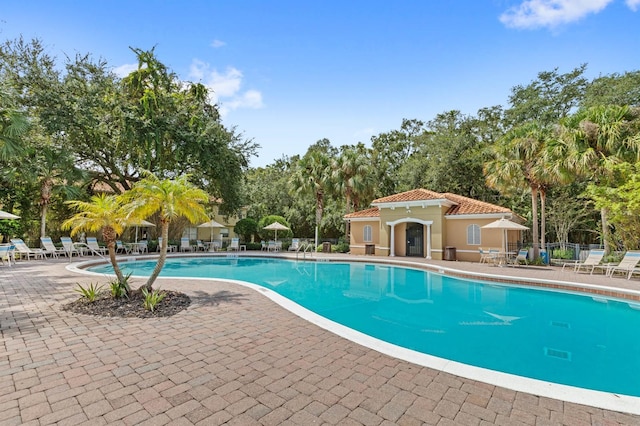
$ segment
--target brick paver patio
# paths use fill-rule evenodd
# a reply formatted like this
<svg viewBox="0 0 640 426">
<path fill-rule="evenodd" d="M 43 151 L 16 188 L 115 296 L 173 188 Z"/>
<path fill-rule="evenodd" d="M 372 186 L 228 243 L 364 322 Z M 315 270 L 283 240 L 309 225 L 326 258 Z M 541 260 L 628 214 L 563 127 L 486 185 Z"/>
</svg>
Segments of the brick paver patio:
<svg viewBox="0 0 640 426">
<path fill-rule="evenodd" d="M 78 297 L 73 290 L 77 283 L 87 284 L 97 279 L 66 271 L 66 260 L 31 261 L 0 267 L 0 424 L 121 425 L 217 425 L 299 425 L 322 424 L 361 425 L 493 425 L 640 425 L 640 417 L 531 395 L 477 382 L 401 361 L 341 338 L 298 317 L 253 290 L 228 283 L 180 280 L 158 281 L 162 288 L 184 291 L 192 298 L 192 306 L 174 317 L 152 319 L 112 319 L 73 314 L 61 310 L 61 305 Z M 622 286 L 638 286 L 637 281 L 614 280 Z M 556 279 L 560 272 L 548 272 Z"/>
</svg>

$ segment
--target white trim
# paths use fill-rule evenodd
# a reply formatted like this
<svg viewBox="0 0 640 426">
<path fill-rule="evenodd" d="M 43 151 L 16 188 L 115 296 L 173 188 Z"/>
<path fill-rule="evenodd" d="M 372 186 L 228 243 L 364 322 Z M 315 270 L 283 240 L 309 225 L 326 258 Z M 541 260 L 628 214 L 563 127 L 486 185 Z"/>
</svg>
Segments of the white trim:
<svg viewBox="0 0 640 426">
<path fill-rule="evenodd" d="M 360 217 L 356 218 L 348 218 L 344 219 L 347 221 L 354 222 L 372 222 L 370 221 L 380 222 L 380 218 L 378 217 Z"/>
<path fill-rule="evenodd" d="M 445 198 L 445 199 L 424 200 L 404 201 L 397 202 L 379 203 L 371 203 L 371 206 L 382 208 L 389 208 L 393 210 L 397 208 L 405 208 L 418 207 L 425 208 L 431 206 L 435 206 L 442 207 L 443 205 L 449 207 L 454 206 L 459 204 L 452 201 Z"/>
<path fill-rule="evenodd" d="M 513 213 L 489 213 L 485 214 L 479 214 L 457 215 L 445 215 L 445 219 L 449 220 L 453 220 L 486 219 L 501 219 L 499 218 L 513 219 Z"/>
</svg>

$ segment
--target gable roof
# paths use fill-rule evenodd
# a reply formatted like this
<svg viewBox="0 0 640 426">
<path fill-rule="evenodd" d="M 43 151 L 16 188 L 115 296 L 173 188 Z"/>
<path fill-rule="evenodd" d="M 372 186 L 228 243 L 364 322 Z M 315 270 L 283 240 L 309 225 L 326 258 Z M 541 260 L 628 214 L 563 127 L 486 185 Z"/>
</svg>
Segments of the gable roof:
<svg viewBox="0 0 640 426">
<path fill-rule="evenodd" d="M 380 218 L 380 213 L 379 208 L 390 207 L 400 204 L 407 203 L 413 205 L 419 204 L 423 201 L 432 205 L 435 203 L 448 207 L 446 216 L 476 215 L 481 214 L 513 214 L 512 210 L 504 207 L 451 193 L 439 193 L 421 188 L 381 198 L 375 200 L 371 203 L 374 207 L 345 215 L 344 219 L 371 218 Z"/>
<path fill-rule="evenodd" d="M 375 200 L 370 204 L 375 205 L 385 203 L 395 203 L 400 202 L 419 201 L 432 200 L 445 199 L 444 194 L 436 193 L 436 192 L 420 188 L 421 189 L 416 189 L 397 194 L 392 195 L 384 197 Z"/>
</svg>

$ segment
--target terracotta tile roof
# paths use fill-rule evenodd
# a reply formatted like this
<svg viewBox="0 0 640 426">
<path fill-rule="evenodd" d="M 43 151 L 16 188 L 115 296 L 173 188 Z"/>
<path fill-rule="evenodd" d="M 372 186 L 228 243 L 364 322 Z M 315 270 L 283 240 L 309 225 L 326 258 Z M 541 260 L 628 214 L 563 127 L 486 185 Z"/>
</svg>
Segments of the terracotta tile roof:
<svg viewBox="0 0 640 426">
<path fill-rule="evenodd" d="M 508 208 L 451 193 L 439 193 L 424 189 L 415 189 L 413 190 L 377 199 L 372 202 L 372 204 L 390 203 L 407 202 L 429 200 L 447 200 L 456 204 L 450 207 L 446 214 L 447 216 L 456 215 L 493 214 L 497 213 L 512 214 L 514 213 Z M 348 219 L 353 218 L 380 217 L 380 213 L 377 207 L 372 208 L 352 213 L 343 217 Z"/>
<path fill-rule="evenodd" d="M 401 193 L 392 195 L 374 200 L 372 203 L 388 203 L 401 202 L 414 201 L 445 199 L 444 194 L 437 193 L 429 190 L 423 189 L 413 189 L 415 190 L 408 191 Z"/>
<path fill-rule="evenodd" d="M 374 217 L 378 217 L 380 216 L 378 207 L 374 207 L 368 209 L 355 212 L 345 215 L 344 218 L 359 218 Z"/>
<path fill-rule="evenodd" d="M 495 213 L 513 213 L 510 209 L 501 206 L 450 193 L 445 193 L 444 196 L 448 199 L 458 204 L 451 207 L 446 214 L 450 215 L 486 214 Z"/>
</svg>

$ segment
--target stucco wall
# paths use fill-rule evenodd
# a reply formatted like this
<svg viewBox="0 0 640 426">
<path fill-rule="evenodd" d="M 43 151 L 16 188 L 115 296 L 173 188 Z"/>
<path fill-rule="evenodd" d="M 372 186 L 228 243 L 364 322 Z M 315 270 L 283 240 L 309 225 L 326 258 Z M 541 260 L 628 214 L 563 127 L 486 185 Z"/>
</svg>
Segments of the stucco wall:
<svg viewBox="0 0 640 426">
<path fill-rule="evenodd" d="M 385 246 L 390 239 L 391 228 L 386 223 L 408 218 L 414 218 L 426 221 L 432 221 L 431 230 L 431 237 L 432 259 L 442 259 L 442 252 L 446 231 L 442 225 L 444 212 L 446 208 L 442 208 L 437 206 L 428 206 L 426 207 L 411 207 L 409 212 L 404 208 L 395 208 L 397 209 L 384 208 L 380 209 L 380 223 L 382 224 L 380 236 L 381 246 Z M 396 224 L 394 236 L 394 247 L 396 256 L 406 256 L 406 223 Z M 425 257 L 427 254 L 427 233 L 425 224 L 424 239 L 424 249 Z"/>
<path fill-rule="evenodd" d="M 496 220 L 496 218 L 484 219 L 456 219 L 446 218 L 445 223 L 448 238 L 446 245 L 456 247 L 456 256 L 458 260 L 467 261 L 479 261 L 480 257 L 479 252 L 479 248 L 487 249 L 494 248 L 502 250 L 503 244 L 503 230 L 497 229 L 483 229 L 482 226 L 486 225 Z M 471 245 L 467 244 L 467 228 L 473 224 L 480 226 L 480 244 L 476 245 Z M 520 236 L 519 231 L 508 231 L 507 236 L 509 242 L 517 242 Z"/>
</svg>

